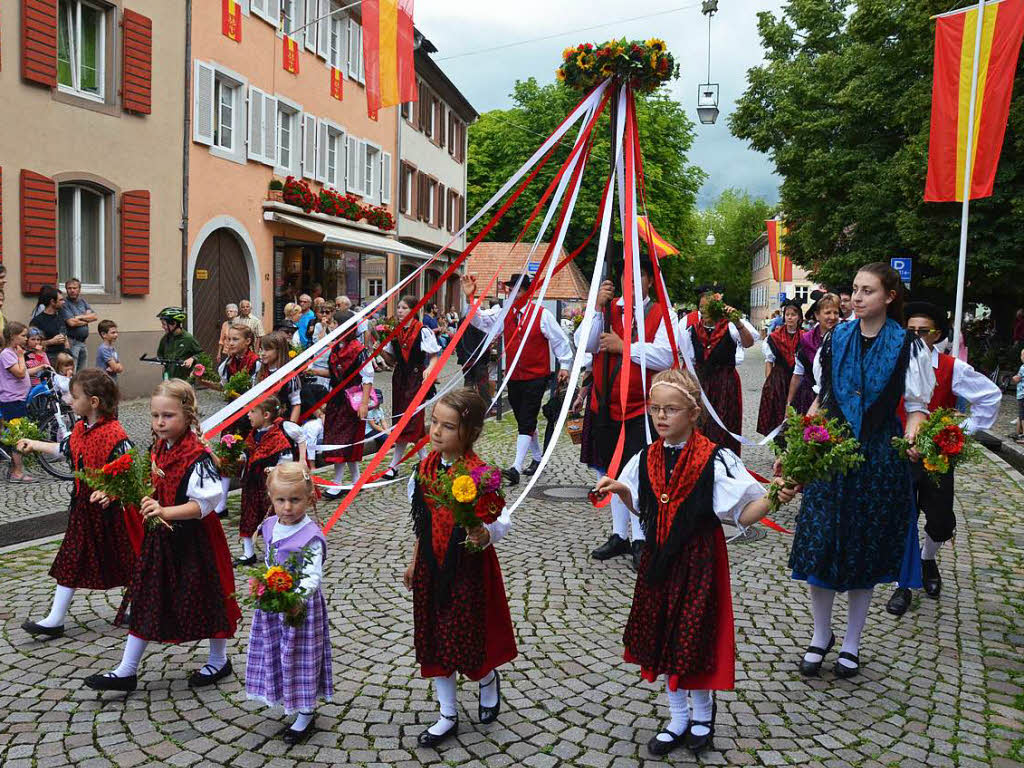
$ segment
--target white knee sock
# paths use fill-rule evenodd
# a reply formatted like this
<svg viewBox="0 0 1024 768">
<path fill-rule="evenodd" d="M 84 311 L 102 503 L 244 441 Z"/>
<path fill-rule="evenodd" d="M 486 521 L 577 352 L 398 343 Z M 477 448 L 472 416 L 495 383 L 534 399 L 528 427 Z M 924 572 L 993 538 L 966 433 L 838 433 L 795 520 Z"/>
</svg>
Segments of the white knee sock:
<svg viewBox="0 0 1024 768">
<path fill-rule="evenodd" d="M 847 629 L 841 651 L 858 655 L 860 638 L 865 624 L 873 593 L 873 589 L 848 590 L 848 616 Z M 852 668 L 858 665 L 840 658 L 838 662 Z"/>
<path fill-rule="evenodd" d="M 436 723 L 427 730 L 435 736 L 443 735 L 454 726 L 457 713 L 456 688 L 456 673 L 452 673 L 449 677 L 433 677 L 436 697 L 438 701 L 441 716 Z"/>
<path fill-rule="evenodd" d="M 613 533 L 624 539 L 629 539 L 630 515 L 629 510 L 617 495 L 612 495 L 610 505 L 612 517 L 612 521 Z"/>
<path fill-rule="evenodd" d="M 227 477 L 221 476 L 220 480 L 223 494 L 220 503 L 214 511 L 218 513 L 225 511 L 227 506 L 227 501 L 231 480 Z"/>
<path fill-rule="evenodd" d="M 295 720 L 291 726 L 290 725 L 291 730 L 300 731 L 304 730 L 315 717 L 315 711 L 311 712 L 299 712 L 297 715 Z"/>
<path fill-rule="evenodd" d="M 811 610 L 814 623 L 814 632 L 811 645 L 823 649 L 827 647 L 832 635 L 831 622 L 833 605 L 835 597 L 835 591 L 810 585 Z M 809 662 L 816 662 L 821 661 L 822 657 L 814 653 L 806 653 L 804 659 Z"/>
<path fill-rule="evenodd" d="M 527 455 L 530 449 L 531 436 L 519 434 L 517 437 L 515 460 L 512 467 L 521 472 Z"/>
<path fill-rule="evenodd" d="M 350 477 L 350 484 L 354 484 L 359 476 L 359 462 L 349 462 L 344 466 L 348 466 Z"/>
<path fill-rule="evenodd" d="M 207 665 L 211 667 L 215 670 L 220 670 L 227 662 L 227 656 L 226 652 L 227 642 L 227 638 L 209 638 L 209 653 Z"/>
<path fill-rule="evenodd" d="M 42 627 L 52 628 L 63 625 L 68 608 L 75 593 L 75 589 L 59 585 L 56 588 L 50 613 L 41 621 L 37 623 Z"/>
<path fill-rule="evenodd" d="M 670 690 L 666 680 L 666 690 L 670 714 L 670 721 L 666 727 L 669 732 L 677 736 L 681 735 L 688 728 L 690 717 L 690 711 L 687 697 L 688 691 L 684 689 Z M 660 732 L 657 738 L 662 741 L 670 741 L 671 739 L 663 738 Z"/>
<path fill-rule="evenodd" d="M 921 552 L 921 558 L 924 560 L 935 560 L 938 551 L 944 542 L 936 542 L 925 532 L 922 543 Z"/>
<path fill-rule="evenodd" d="M 498 701 L 498 687 L 496 683 L 496 678 L 497 674 L 496 670 L 492 670 L 491 673 L 486 676 L 479 681 L 480 704 L 484 707 L 493 707 L 497 705 Z"/>
<path fill-rule="evenodd" d="M 638 515 L 630 512 L 631 537 L 633 541 L 645 541 L 645 536 Z"/>
<path fill-rule="evenodd" d="M 692 717 L 693 721 L 703 721 L 708 722 L 712 720 L 713 706 L 712 692 L 709 690 L 690 690 L 693 712 Z M 702 736 L 706 735 L 710 732 L 710 728 L 704 726 L 695 725 L 691 726 L 694 736 Z"/>
<path fill-rule="evenodd" d="M 408 443 L 399 441 L 395 443 L 393 456 L 390 465 L 391 468 L 397 468 L 406 452 Z"/>
<path fill-rule="evenodd" d="M 543 454 L 539 440 L 537 430 L 531 435 L 530 449 L 533 459 L 538 461 L 542 458 Z"/>
<path fill-rule="evenodd" d="M 347 464 L 343 463 L 336 463 L 334 466 L 334 476 L 333 480 L 336 485 L 344 485 L 344 472 Z"/>
<path fill-rule="evenodd" d="M 252 537 L 240 537 L 243 548 L 243 557 L 247 558 L 251 557 L 255 554 L 253 541 Z"/>
<path fill-rule="evenodd" d="M 111 674 L 117 677 L 126 677 L 136 674 L 141 658 L 149 642 L 129 633 L 122 659 L 120 664 Z"/>
</svg>

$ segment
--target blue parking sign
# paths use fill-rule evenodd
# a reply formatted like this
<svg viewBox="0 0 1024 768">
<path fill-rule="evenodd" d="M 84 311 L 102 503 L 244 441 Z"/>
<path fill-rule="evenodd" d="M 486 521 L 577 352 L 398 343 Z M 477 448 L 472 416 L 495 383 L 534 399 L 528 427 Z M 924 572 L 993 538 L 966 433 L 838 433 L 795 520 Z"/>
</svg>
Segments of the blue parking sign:
<svg viewBox="0 0 1024 768">
<path fill-rule="evenodd" d="M 778 295 L 778 300 L 780 304 L 785 302 L 787 300 L 787 296 L 786 292 L 780 292 Z"/>
<path fill-rule="evenodd" d="M 898 272 L 902 281 L 908 289 L 911 285 L 912 267 L 912 259 L 908 257 L 892 257 L 891 262 L 892 268 Z"/>
</svg>

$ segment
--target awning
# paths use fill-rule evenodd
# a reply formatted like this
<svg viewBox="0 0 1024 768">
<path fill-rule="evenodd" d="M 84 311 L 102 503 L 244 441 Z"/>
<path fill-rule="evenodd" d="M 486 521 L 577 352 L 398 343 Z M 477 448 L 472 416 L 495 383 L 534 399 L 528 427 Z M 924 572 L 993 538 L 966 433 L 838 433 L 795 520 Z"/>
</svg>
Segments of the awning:
<svg viewBox="0 0 1024 768">
<path fill-rule="evenodd" d="M 313 219 L 308 219 L 283 213 L 267 211 L 268 217 L 275 221 L 304 229 L 321 237 L 322 242 L 351 248 L 355 250 L 385 254 L 389 253 L 426 260 L 432 258 L 433 254 L 414 248 L 394 239 Z"/>
</svg>

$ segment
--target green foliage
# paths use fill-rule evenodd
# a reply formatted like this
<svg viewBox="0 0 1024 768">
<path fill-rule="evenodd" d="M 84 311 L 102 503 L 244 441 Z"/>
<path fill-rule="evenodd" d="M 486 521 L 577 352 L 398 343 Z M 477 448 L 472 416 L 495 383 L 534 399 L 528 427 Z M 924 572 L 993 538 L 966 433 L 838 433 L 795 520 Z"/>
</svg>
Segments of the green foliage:
<svg viewBox="0 0 1024 768">
<path fill-rule="evenodd" d="M 824 283 L 849 282 L 860 264 L 914 256 L 914 292 L 943 301 L 954 294 L 960 226 L 960 203 L 923 203 L 928 149 L 935 25 L 929 16 L 950 10 L 947 0 L 789 0 L 779 18 L 768 12 L 759 13 L 759 30 L 767 62 L 748 71 L 748 86 L 729 122 L 733 134 L 770 156 L 783 180 L 780 200 L 790 228 L 785 243 L 789 255 Z M 993 197 L 971 203 L 967 275 L 970 299 L 1013 308 L 1006 298 L 1019 296 L 1024 276 L 1024 229 L 1016 225 L 1024 209 L 1024 57 L 1019 63 L 1007 131 Z"/>
<path fill-rule="evenodd" d="M 152 480 L 153 465 L 149 453 L 134 448 L 98 469 L 86 468 L 75 472 L 75 477 L 93 490 L 103 492 L 113 500 L 117 500 L 125 507 L 137 510 L 141 505 L 143 499 L 152 496 L 155 491 Z M 147 520 L 147 527 L 154 527 L 168 524 L 158 517 Z"/>
<path fill-rule="evenodd" d="M 919 454 L 925 471 L 929 476 L 936 477 L 947 473 L 960 464 L 981 460 L 981 450 L 973 439 L 963 431 L 962 424 L 967 417 L 951 409 L 941 408 L 930 413 L 928 417 L 919 429 L 913 444 L 905 438 L 893 437 L 892 443 L 902 458 L 907 459 L 909 448 L 914 447 Z"/>
<path fill-rule="evenodd" d="M 246 371 L 242 370 L 235 373 L 228 380 L 224 388 L 224 395 L 226 400 L 230 402 L 246 392 L 252 387 L 252 375 Z"/>
</svg>

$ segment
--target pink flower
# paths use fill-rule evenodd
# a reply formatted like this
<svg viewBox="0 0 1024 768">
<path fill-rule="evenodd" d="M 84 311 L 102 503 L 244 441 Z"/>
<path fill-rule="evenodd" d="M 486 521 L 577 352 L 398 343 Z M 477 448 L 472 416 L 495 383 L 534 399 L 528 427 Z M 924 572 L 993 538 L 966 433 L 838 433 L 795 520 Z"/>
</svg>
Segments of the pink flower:
<svg viewBox="0 0 1024 768">
<path fill-rule="evenodd" d="M 229 435 L 225 435 L 220 439 L 226 448 L 231 449 L 238 441 L 239 443 L 239 438 L 232 434 L 227 434 Z"/>
<path fill-rule="evenodd" d="M 258 582 L 256 588 L 256 593 L 258 597 L 262 597 L 266 591 L 266 585 L 261 582 Z"/>
<path fill-rule="evenodd" d="M 804 442 L 810 442 L 825 443 L 830 441 L 831 437 L 826 427 L 818 425 L 813 425 L 805 428 L 803 436 Z"/>
<path fill-rule="evenodd" d="M 196 378 L 200 378 L 204 376 L 206 371 L 205 366 L 198 362 L 192 369 L 192 373 Z"/>
<path fill-rule="evenodd" d="M 382 324 L 378 324 L 377 326 L 376 324 L 375 330 L 378 332 L 382 332 L 386 330 L 386 326 Z"/>
<path fill-rule="evenodd" d="M 500 472 L 494 467 L 482 465 L 471 470 L 470 474 L 481 495 L 494 492 L 500 488 L 501 480 Z"/>
<path fill-rule="evenodd" d="M 250 594 L 254 595 L 258 594 L 258 590 L 259 584 L 258 580 L 254 578 L 248 578 L 248 585 L 250 590 Z"/>
</svg>

